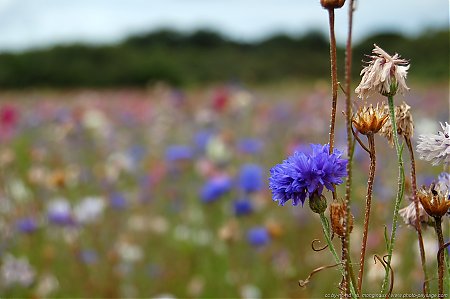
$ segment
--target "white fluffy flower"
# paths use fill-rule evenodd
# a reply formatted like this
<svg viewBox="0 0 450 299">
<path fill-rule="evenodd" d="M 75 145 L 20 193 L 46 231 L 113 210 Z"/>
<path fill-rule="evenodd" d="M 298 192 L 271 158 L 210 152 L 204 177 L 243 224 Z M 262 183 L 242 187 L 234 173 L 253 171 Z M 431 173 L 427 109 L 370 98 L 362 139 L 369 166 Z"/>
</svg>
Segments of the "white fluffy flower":
<svg viewBox="0 0 450 299">
<path fill-rule="evenodd" d="M 441 123 L 442 131 L 438 131 L 438 134 L 420 135 L 419 138 L 419 142 L 417 146 L 417 150 L 420 156 L 419 158 L 427 161 L 431 161 L 433 166 L 443 163 L 450 163 L 450 124 L 446 122 L 445 125 Z"/>
<path fill-rule="evenodd" d="M 79 203 L 75 206 L 74 211 L 74 215 L 77 221 L 81 223 L 89 223 L 94 221 L 100 217 L 105 207 L 105 201 L 100 197 L 86 197 Z"/>
<path fill-rule="evenodd" d="M 391 56 L 375 44 L 372 53 L 376 55 L 368 56 L 373 59 L 368 64 L 361 72 L 360 75 L 363 75 L 361 82 L 355 90 L 359 98 L 365 99 L 366 98 L 373 93 L 379 93 L 383 95 L 387 95 L 389 94 L 394 95 L 398 90 L 402 93 L 409 89 L 406 84 L 407 72 L 410 66 L 406 60 L 400 58 L 398 54 Z"/>
<path fill-rule="evenodd" d="M 406 224 L 415 227 L 416 225 L 416 219 L 417 219 L 415 211 L 415 203 L 411 202 L 409 205 L 399 210 L 399 214 L 403 219 L 405 223 Z M 424 228 L 427 226 L 430 220 L 428 215 L 422 205 L 420 203 L 418 204 L 419 210 L 419 220 Z"/>
<path fill-rule="evenodd" d="M 32 284 L 35 278 L 36 273 L 25 257 L 20 258 L 16 258 L 9 254 L 4 256 L 2 265 L 0 269 L 0 275 L 2 284 L 8 287 L 17 284 L 22 286 L 27 287 Z"/>
</svg>

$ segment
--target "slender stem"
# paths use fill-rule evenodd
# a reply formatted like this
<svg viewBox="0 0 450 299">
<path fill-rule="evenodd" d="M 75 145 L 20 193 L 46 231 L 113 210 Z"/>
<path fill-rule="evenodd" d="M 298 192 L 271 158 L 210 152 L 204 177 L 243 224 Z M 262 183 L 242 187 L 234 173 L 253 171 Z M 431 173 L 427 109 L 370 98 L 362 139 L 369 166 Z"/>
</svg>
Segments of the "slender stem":
<svg viewBox="0 0 450 299">
<path fill-rule="evenodd" d="M 336 42 L 334 28 L 334 20 L 335 18 L 334 13 L 334 9 L 328 9 L 329 16 L 330 38 L 330 57 L 331 69 L 332 91 L 332 107 L 330 121 L 329 143 L 330 145 L 330 153 L 332 153 L 334 146 L 335 125 L 337 104 L 337 94 L 338 86 L 337 75 L 336 52 Z"/>
<path fill-rule="evenodd" d="M 346 281 L 351 280 L 356 286 L 350 259 L 350 232 L 348 224 L 351 216 L 350 210 L 352 175 L 352 163 L 355 143 L 353 139 L 351 117 L 352 117 L 351 94 L 351 77 L 352 55 L 352 33 L 353 21 L 354 1 L 350 0 L 348 4 L 348 31 L 345 55 L 345 114 L 347 137 L 347 153 L 348 157 L 345 195 L 344 206 L 345 213 L 343 227 L 344 225 L 345 234 L 342 240 L 342 257 L 345 264 L 346 274 Z"/>
<path fill-rule="evenodd" d="M 419 200 L 417 196 L 417 187 L 415 166 L 415 162 L 414 153 L 411 142 L 410 138 L 405 137 L 405 141 L 407 145 L 409 151 L 411 164 L 410 168 L 411 174 L 411 186 L 415 209 L 416 222 L 415 224 L 417 233 L 421 259 L 421 263 L 424 276 L 424 293 L 428 295 L 429 289 L 428 275 L 427 273 L 426 264 L 425 251 L 423 241 L 419 209 Z"/>
<path fill-rule="evenodd" d="M 444 272 L 444 252 L 445 251 L 441 250 L 437 258 L 438 264 L 438 294 L 443 296 L 444 292 L 443 282 Z M 444 242 L 442 228 L 442 222 L 441 217 L 434 217 L 435 221 L 435 228 L 438 239 L 439 248 L 440 248 L 444 246 Z"/>
<path fill-rule="evenodd" d="M 331 240 L 331 236 L 330 227 L 328 220 L 325 216 L 324 213 L 319 213 L 322 227 L 327 244 L 329 249 L 333 256 L 335 260 L 335 262 L 340 264 L 342 263 Z M 354 288 L 354 284 L 350 281 L 350 287 L 351 297 L 353 298 L 357 298 L 356 293 Z M 345 269 L 346 268 L 341 265 L 339 268 L 343 277 L 345 274 Z"/>
<path fill-rule="evenodd" d="M 388 245 L 388 250 L 387 265 L 385 275 L 382 286 L 381 292 L 384 293 L 388 284 L 389 269 L 392 258 L 393 251 L 395 242 L 396 233 L 400 204 L 403 197 L 405 177 L 404 172 L 404 168 L 402 156 L 402 150 L 400 146 L 398 138 L 397 127 L 394 108 L 394 100 L 392 95 L 388 95 L 388 102 L 391 124 L 392 122 L 392 132 L 394 140 L 394 144 L 396 151 L 398 162 L 398 183 L 395 203 L 394 205 L 393 220 L 392 225 L 391 236 Z"/>
<path fill-rule="evenodd" d="M 371 204 L 373 189 L 375 173 L 376 165 L 376 157 L 374 137 L 372 133 L 367 136 L 369 144 L 370 154 L 370 162 L 368 182 L 367 189 L 366 202 L 364 222 L 363 238 L 361 246 L 360 259 L 360 267 L 358 275 L 358 293 L 361 297 L 362 293 L 362 286 L 364 270 L 365 257 L 367 241 Z"/>
</svg>

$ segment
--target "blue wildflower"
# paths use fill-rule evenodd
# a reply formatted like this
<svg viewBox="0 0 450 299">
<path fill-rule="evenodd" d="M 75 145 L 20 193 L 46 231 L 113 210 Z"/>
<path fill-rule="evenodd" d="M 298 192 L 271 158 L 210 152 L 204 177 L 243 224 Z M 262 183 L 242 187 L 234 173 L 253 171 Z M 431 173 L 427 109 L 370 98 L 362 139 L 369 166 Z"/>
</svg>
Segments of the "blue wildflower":
<svg viewBox="0 0 450 299">
<path fill-rule="evenodd" d="M 165 154 L 166 160 L 172 162 L 182 160 L 188 160 L 192 159 L 194 154 L 192 149 L 190 146 L 182 145 L 174 145 L 168 147 Z"/>
<path fill-rule="evenodd" d="M 247 198 L 242 198 L 244 199 L 239 199 L 234 201 L 233 206 L 234 214 L 237 216 L 242 216 L 250 214 L 253 212 L 253 207 L 251 201 Z"/>
<path fill-rule="evenodd" d="M 248 193 L 258 191 L 262 189 L 264 185 L 263 173 L 263 169 L 259 165 L 253 164 L 246 164 L 241 167 L 239 175 L 238 180 L 239 187 L 243 190 Z"/>
<path fill-rule="evenodd" d="M 243 138 L 245 139 L 240 139 L 237 144 L 238 151 L 248 154 L 257 154 L 261 152 L 263 148 L 263 143 L 261 140 L 254 138 Z"/>
<path fill-rule="evenodd" d="M 250 229 L 247 234 L 247 239 L 250 244 L 257 247 L 263 246 L 269 243 L 270 241 L 270 236 L 268 230 L 264 227 L 255 227 L 251 229 Z"/>
<path fill-rule="evenodd" d="M 273 200 L 278 202 L 282 206 L 291 199 L 294 206 L 298 205 L 300 202 L 304 203 L 307 195 L 317 194 L 321 195 L 325 186 L 328 190 L 334 190 L 333 185 L 337 185 L 343 183 L 342 178 L 347 175 L 346 167 L 348 160 L 340 158 L 342 154 L 339 150 L 335 149 L 329 155 L 329 145 L 311 144 L 312 153 L 296 152 L 281 163 L 275 166 L 270 170 L 269 187 L 272 191 L 273 196 Z"/>
<path fill-rule="evenodd" d="M 230 178 L 226 176 L 222 176 L 224 177 L 218 177 L 211 179 L 205 183 L 200 192 L 200 196 L 202 201 L 206 203 L 208 203 L 216 200 L 231 190 L 232 186 L 232 182 Z"/>
<path fill-rule="evenodd" d="M 96 251 L 89 249 L 84 249 L 79 252 L 79 257 L 82 262 L 89 265 L 94 264 L 98 261 L 98 255 Z"/>
<path fill-rule="evenodd" d="M 211 138 L 214 137 L 214 133 L 213 130 L 201 130 L 197 132 L 196 132 L 193 137 L 193 140 L 196 147 L 200 152 L 204 152 L 206 149 L 206 147 Z"/>
<path fill-rule="evenodd" d="M 37 230 L 38 226 L 38 225 L 35 219 L 30 217 L 25 217 L 27 218 L 22 218 L 17 220 L 16 223 L 16 227 L 18 231 L 24 233 L 28 234 L 32 233 Z"/>
<path fill-rule="evenodd" d="M 110 197 L 110 204 L 112 208 L 118 210 L 122 210 L 126 208 L 127 204 L 126 198 L 123 195 L 123 194 L 116 192 L 114 192 Z"/>
</svg>

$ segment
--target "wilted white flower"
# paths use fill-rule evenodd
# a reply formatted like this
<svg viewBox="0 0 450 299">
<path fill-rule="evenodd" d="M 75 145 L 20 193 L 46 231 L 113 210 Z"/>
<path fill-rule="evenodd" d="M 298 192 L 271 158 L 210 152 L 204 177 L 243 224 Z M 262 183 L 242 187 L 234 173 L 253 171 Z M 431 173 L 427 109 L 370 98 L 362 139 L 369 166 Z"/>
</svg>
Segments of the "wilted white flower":
<svg viewBox="0 0 450 299">
<path fill-rule="evenodd" d="M 379 93 L 383 95 L 395 95 L 399 91 L 402 93 L 409 89 L 406 84 L 407 71 L 410 66 L 406 60 L 400 58 L 398 54 L 391 56 L 378 46 L 374 44 L 374 48 L 371 52 L 376 55 L 368 56 L 373 59 L 368 64 L 361 72 L 360 75 L 363 75 L 361 82 L 355 90 L 359 98 L 366 98 L 373 93 Z"/>
<path fill-rule="evenodd" d="M 36 274 L 34 270 L 26 258 L 16 258 L 9 254 L 4 257 L 2 265 L 0 269 L 1 281 L 6 286 L 10 286 L 16 284 L 26 287 L 32 284 L 35 278 Z"/>
<path fill-rule="evenodd" d="M 406 224 L 415 227 L 416 225 L 416 219 L 415 204 L 416 203 L 412 202 L 407 206 L 399 210 L 399 214 L 403 219 Z M 430 218 L 424 209 L 421 203 L 418 204 L 419 210 L 419 220 L 421 223 L 422 227 L 426 227 L 426 225 L 430 222 Z"/>
<path fill-rule="evenodd" d="M 398 135 L 403 136 L 406 138 L 411 139 L 413 135 L 414 127 L 413 119 L 410 110 L 410 106 L 404 102 L 400 105 L 395 107 L 395 115 L 397 130 Z M 381 130 L 381 134 L 386 137 L 390 145 L 393 146 L 394 144 L 394 140 L 392 132 L 393 131 L 392 127 L 392 123 L 389 117 Z M 386 104 L 384 108 L 387 114 L 389 114 L 389 108 Z"/>
<path fill-rule="evenodd" d="M 438 131 L 438 134 L 420 135 L 419 138 L 419 142 L 417 146 L 417 150 L 422 160 L 431 161 L 433 166 L 443 163 L 450 163 L 450 124 L 445 121 L 445 125 L 441 123 L 442 131 Z"/>
<path fill-rule="evenodd" d="M 74 215 L 76 220 L 81 223 L 89 223 L 95 221 L 101 215 L 105 208 L 105 204 L 104 200 L 100 197 L 86 197 L 79 203 L 75 206 L 74 211 Z"/>
<path fill-rule="evenodd" d="M 438 177 L 438 181 L 435 187 L 438 191 L 440 191 L 444 193 L 449 192 L 450 194 L 450 173 L 444 172 L 442 172 Z"/>
</svg>

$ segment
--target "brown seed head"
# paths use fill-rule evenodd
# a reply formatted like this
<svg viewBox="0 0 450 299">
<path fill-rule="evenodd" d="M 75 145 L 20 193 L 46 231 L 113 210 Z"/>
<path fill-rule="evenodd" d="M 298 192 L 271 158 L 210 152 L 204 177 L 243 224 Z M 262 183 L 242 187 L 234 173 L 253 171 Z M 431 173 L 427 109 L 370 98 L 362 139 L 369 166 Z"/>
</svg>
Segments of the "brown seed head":
<svg viewBox="0 0 450 299">
<path fill-rule="evenodd" d="M 332 231 L 336 234 L 342 237 L 345 235 L 344 221 L 345 211 L 344 206 L 342 203 L 334 202 L 330 205 L 330 214 Z M 349 228 L 349 232 L 351 232 L 353 227 L 353 219 L 354 219 L 353 215 L 350 215 L 349 222 L 348 221 Z"/>
<path fill-rule="evenodd" d="M 320 2 L 323 7 L 323 8 L 327 9 L 331 9 L 340 8 L 344 5 L 345 1 L 346 0 L 321 0 Z"/>
<path fill-rule="evenodd" d="M 378 103 L 374 109 L 373 105 L 368 106 L 370 107 L 364 106 L 359 108 L 352 118 L 352 122 L 355 127 L 360 133 L 364 135 L 375 134 L 381 129 L 387 120 L 389 115 L 385 113 L 384 108 L 379 108 Z"/>
<path fill-rule="evenodd" d="M 436 189 L 434 183 L 427 189 L 423 186 L 418 192 L 418 197 L 423 207 L 428 214 L 433 217 L 441 217 L 446 214 L 450 207 L 449 190 L 442 190 Z"/>
<path fill-rule="evenodd" d="M 410 111 L 410 106 L 404 102 L 399 106 L 395 106 L 395 114 L 397 129 L 397 133 L 402 136 L 409 139 L 412 138 L 413 134 L 414 127 L 412 115 Z M 389 118 L 385 123 L 380 133 L 387 138 L 390 145 L 393 146 L 394 142 L 393 139 L 392 128 L 392 124 Z M 389 114 L 389 107 L 386 105 L 384 109 L 386 114 Z"/>
</svg>

